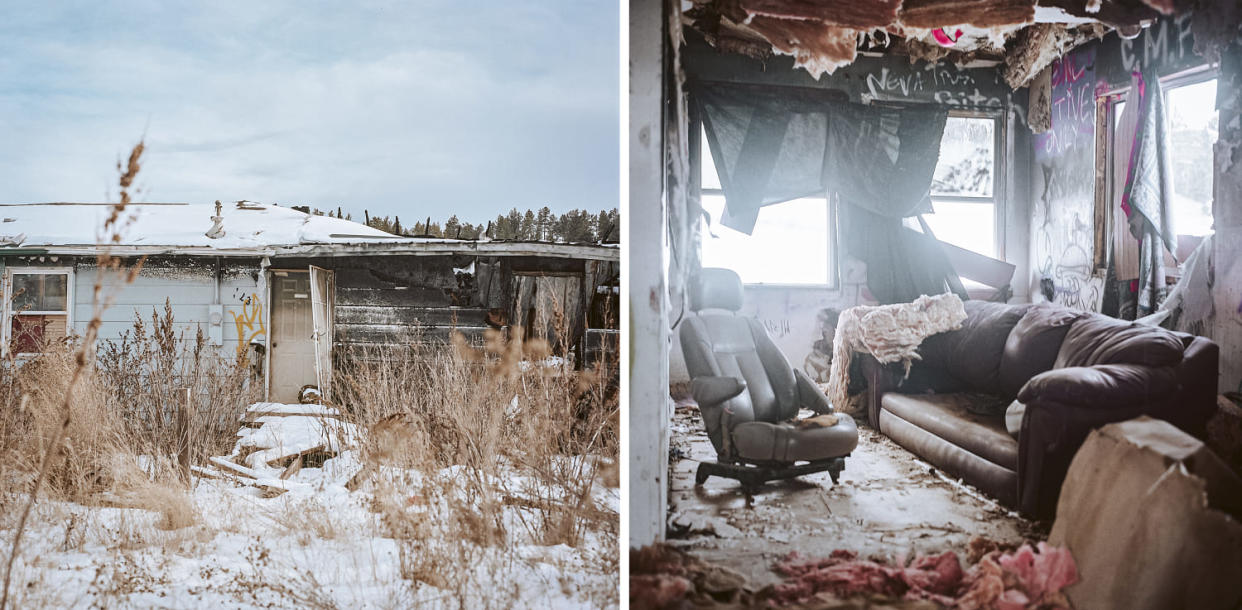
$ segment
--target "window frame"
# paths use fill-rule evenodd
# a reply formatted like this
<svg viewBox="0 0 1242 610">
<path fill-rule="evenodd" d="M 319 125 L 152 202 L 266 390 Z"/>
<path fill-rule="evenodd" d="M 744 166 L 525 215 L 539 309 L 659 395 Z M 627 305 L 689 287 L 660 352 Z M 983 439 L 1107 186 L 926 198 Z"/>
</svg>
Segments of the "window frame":
<svg viewBox="0 0 1242 610">
<path fill-rule="evenodd" d="M 1007 260 L 1005 250 L 1007 209 L 1005 183 L 1001 176 L 1007 166 L 1006 161 L 1007 122 L 1004 118 L 1003 111 L 982 108 L 964 109 L 949 109 L 948 117 L 953 118 L 988 119 L 993 121 L 993 146 L 992 193 L 991 197 L 975 196 L 956 196 L 929 194 L 933 207 L 937 202 L 993 205 L 993 238 L 994 258 L 1003 261 Z"/>
<path fill-rule="evenodd" d="M 74 319 L 73 312 L 75 301 L 75 277 L 73 267 L 63 266 L 50 267 L 18 266 L 5 266 L 3 277 L 3 327 L 0 337 L 3 343 L 0 347 L 0 352 L 7 356 L 11 345 L 13 317 L 17 315 L 66 315 L 66 335 L 74 333 Z M 64 311 L 14 311 L 12 301 L 15 275 L 66 275 L 66 302 Z M 19 352 L 13 355 L 20 357 L 38 356 L 40 352 Z"/>
<path fill-rule="evenodd" d="M 824 282 L 810 283 L 764 282 L 743 282 L 743 286 L 764 289 L 782 289 L 830 291 L 841 289 L 841 264 L 838 245 L 840 241 L 838 215 L 838 206 L 835 198 L 826 192 L 800 199 L 823 199 L 826 209 L 826 221 L 825 234 L 827 241 L 828 272 Z M 706 139 L 705 125 L 697 116 L 692 119 L 692 127 L 697 136 L 690 138 L 690 166 L 692 194 L 701 211 L 703 195 L 724 197 L 723 188 L 706 188 L 702 186 L 703 158 L 710 158 L 710 152 L 701 145 Z M 701 242 L 698 248 L 698 263 L 702 266 L 703 247 Z M 712 239 L 709 235 L 700 239 Z"/>
<path fill-rule="evenodd" d="M 1097 273 L 1108 273 L 1107 254 L 1113 237 L 1112 228 L 1111 203 L 1118 187 L 1112 168 L 1115 160 L 1116 148 L 1115 142 L 1118 104 L 1122 102 L 1122 97 L 1130 91 L 1131 87 L 1128 83 L 1096 95 L 1096 145 L 1105 147 L 1103 155 L 1097 150 L 1095 156 L 1096 187 L 1095 192 L 1095 220 L 1096 224 L 1093 265 Z M 1168 95 L 1171 90 L 1216 79 L 1219 85 L 1221 75 L 1219 65 L 1206 63 L 1194 67 L 1158 77 L 1164 98 L 1165 107 L 1168 108 Z M 1182 261 L 1178 261 L 1178 268 L 1167 271 L 1170 276 L 1180 276 Z"/>
</svg>

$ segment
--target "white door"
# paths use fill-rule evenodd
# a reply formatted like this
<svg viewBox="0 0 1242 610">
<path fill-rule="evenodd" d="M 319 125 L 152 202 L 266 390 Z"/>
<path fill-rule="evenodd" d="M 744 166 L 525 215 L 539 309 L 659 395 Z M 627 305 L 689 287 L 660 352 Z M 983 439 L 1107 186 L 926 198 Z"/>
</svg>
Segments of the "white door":
<svg viewBox="0 0 1242 610">
<path fill-rule="evenodd" d="M 303 386 L 318 386 L 317 366 L 311 298 L 311 284 L 308 271 L 288 270 L 271 271 L 271 289 L 272 301 L 271 320 L 270 383 L 269 400 L 285 403 L 297 403 Z"/>
<path fill-rule="evenodd" d="M 334 290 L 334 272 L 314 266 L 309 268 L 314 345 L 316 358 L 316 373 L 319 390 L 324 400 L 329 399 L 332 374 L 333 314 Z"/>
</svg>

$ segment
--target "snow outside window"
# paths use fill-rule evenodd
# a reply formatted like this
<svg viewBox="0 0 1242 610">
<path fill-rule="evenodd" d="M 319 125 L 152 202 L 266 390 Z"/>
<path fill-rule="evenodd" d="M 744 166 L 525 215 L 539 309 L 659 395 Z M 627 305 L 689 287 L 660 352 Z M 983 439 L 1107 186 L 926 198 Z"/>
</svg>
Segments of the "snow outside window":
<svg viewBox="0 0 1242 610">
<path fill-rule="evenodd" d="M 1173 183 L 1174 199 L 1172 207 L 1173 225 L 1179 235 L 1204 236 L 1212 232 L 1213 145 L 1218 137 L 1218 114 L 1215 108 L 1217 79 L 1212 79 L 1180 86 L 1170 85 L 1166 90 L 1170 153 L 1173 170 Z"/>
<path fill-rule="evenodd" d="M 5 290 L 6 296 L 6 348 L 17 354 L 30 354 L 42 352 L 45 346 L 65 338 L 71 329 L 71 272 L 63 269 L 11 268 L 6 274 Z"/>
<path fill-rule="evenodd" d="M 997 217 L 997 203 L 994 195 L 997 169 L 997 120 L 991 117 L 950 116 L 947 120 L 940 148 L 940 157 L 934 173 L 931 191 L 934 213 L 923 216 L 936 237 L 945 242 L 994 258 L 998 258 L 996 225 Z"/>
<path fill-rule="evenodd" d="M 702 142 L 701 204 L 710 217 L 710 222 L 704 219 L 701 254 L 703 267 L 721 267 L 735 270 L 745 284 L 829 286 L 833 284 L 833 231 L 829 204 L 826 196 L 798 199 L 761 208 L 753 233 L 747 235 L 720 224 L 725 202 L 719 179 L 704 134 Z"/>
</svg>

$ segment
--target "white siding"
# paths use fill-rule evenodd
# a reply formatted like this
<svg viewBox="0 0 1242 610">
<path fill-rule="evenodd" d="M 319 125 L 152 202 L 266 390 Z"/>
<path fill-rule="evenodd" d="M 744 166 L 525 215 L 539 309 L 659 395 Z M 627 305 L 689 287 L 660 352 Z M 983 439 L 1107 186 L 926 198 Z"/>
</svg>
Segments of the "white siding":
<svg viewBox="0 0 1242 610">
<path fill-rule="evenodd" d="M 101 340 L 119 339 L 124 332 L 132 328 L 135 315 L 139 315 L 149 323 L 154 310 L 162 315 L 166 299 L 171 304 L 175 326 L 191 340 L 199 326 L 206 335 L 210 328 L 210 314 L 215 297 L 214 260 L 201 258 L 201 265 L 195 265 L 149 262 L 132 284 L 125 285 L 121 275 L 109 273 L 105 283 L 104 295 L 119 288 L 113 305 L 103 312 L 99 336 Z M 239 328 L 235 318 L 243 318 L 243 333 L 248 337 L 254 333 L 264 331 L 262 312 L 251 326 L 245 326 L 244 319 L 251 311 L 244 302 L 245 298 L 259 293 L 259 284 L 256 280 L 258 261 L 240 268 L 235 264 L 226 264 L 222 273 L 219 299 L 223 309 L 222 329 L 223 343 L 221 347 L 228 354 L 236 353 L 239 346 Z M 94 287 L 99 270 L 92 264 L 78 265 L 75 277 L 74 328 L 82 334 L 92 316 Z"/>
</svg>

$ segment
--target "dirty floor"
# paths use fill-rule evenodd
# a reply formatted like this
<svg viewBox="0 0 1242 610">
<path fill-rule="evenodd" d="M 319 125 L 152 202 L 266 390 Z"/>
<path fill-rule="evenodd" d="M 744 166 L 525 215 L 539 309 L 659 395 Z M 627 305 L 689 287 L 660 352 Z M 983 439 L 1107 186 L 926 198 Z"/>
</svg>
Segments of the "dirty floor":
<svg viewBox="0 0 1242 610">
<path fill-rule="evenodd" d="M 965 557 L 969 540 L 980 535 L 1006 544 L 1046 538 L 1046 530 L 984 497 L 982 493 L 936 472 L 934 468 L 869 427 L 859 426 L 860 441 L 835 487 L 827 472 L 765 484 L 749 503 L 735 480 L 713 477 L 697 489 L 693 480 L 698 463 L 716 457 L 696 407 L 679 406 L 673 420 L 672 446 L 675 457 L 671 460 L 668 532 L 669 542 L 705 561 L 733 569 L 748 578 L 748 586 L 758 588 L 781 580 L 770 568 L 776 560 L 795 550 L 806 557 L 822 557 L 837 549 L 856 550 L 864 557 L 954 551 Z"/>
</svg>

